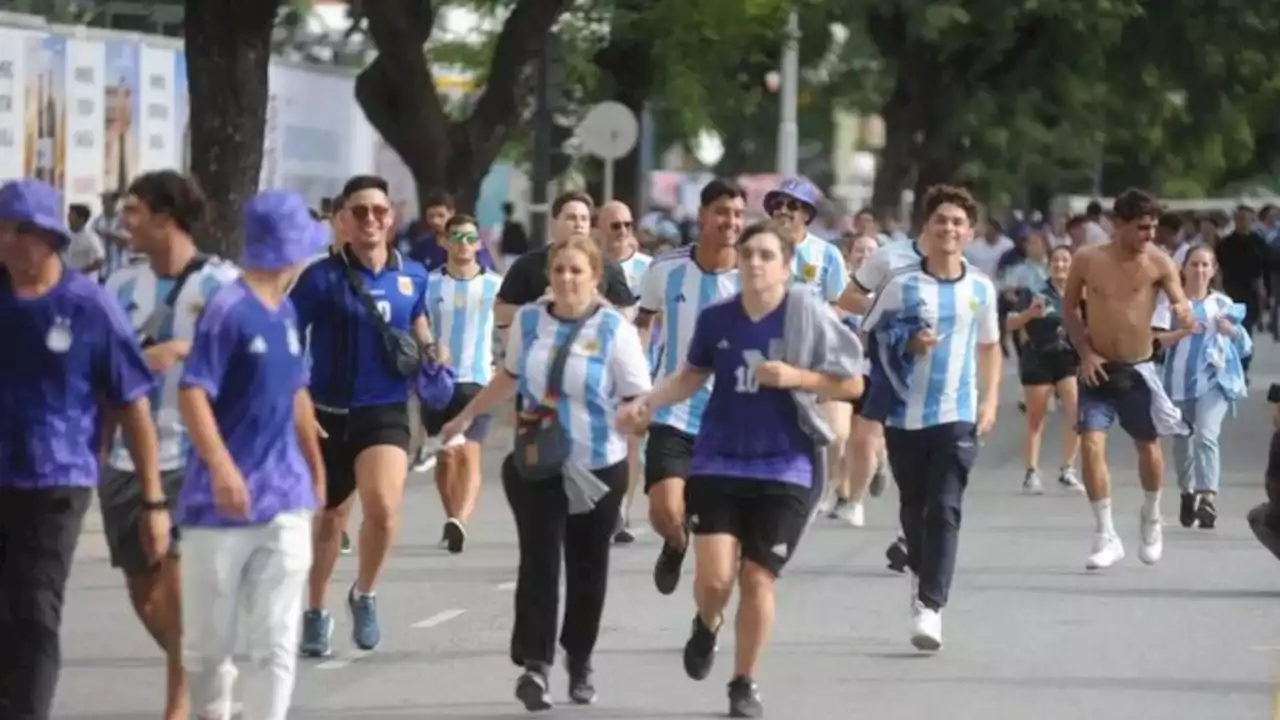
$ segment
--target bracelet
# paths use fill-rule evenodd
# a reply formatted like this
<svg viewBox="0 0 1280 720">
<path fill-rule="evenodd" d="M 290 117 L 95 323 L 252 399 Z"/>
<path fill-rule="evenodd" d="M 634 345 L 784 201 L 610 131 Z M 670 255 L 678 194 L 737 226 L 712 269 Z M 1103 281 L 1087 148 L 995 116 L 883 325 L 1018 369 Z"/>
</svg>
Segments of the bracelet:
<svg viewBox="0 0 1280 720">
<path fill-rule="evenodd" d="M 167 498 L 163 498 L 159 500 L 143 500 L 141 503 L 141 508 L 146 511 L 159 511 L 168 510 L 170 506 Z"/>
</svg>

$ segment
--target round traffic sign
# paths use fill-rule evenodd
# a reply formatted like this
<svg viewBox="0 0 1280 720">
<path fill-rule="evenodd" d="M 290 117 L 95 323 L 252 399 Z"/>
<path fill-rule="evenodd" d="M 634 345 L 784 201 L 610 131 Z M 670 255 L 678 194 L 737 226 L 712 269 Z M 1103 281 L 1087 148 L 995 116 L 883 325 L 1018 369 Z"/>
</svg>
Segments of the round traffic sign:
<svg viewBox="0 0 1280 720">
<path fill-rule="evenodd" d="M 640 132 L 637 117 L 624 105 L 614 101 L 605 101 L 592 107 L 577 127 L 575 134 L 581 142 L 582 150 L 589 154 L 605 160 L 617 160 L 627 155 L 635 146 Z"/>
</svg>

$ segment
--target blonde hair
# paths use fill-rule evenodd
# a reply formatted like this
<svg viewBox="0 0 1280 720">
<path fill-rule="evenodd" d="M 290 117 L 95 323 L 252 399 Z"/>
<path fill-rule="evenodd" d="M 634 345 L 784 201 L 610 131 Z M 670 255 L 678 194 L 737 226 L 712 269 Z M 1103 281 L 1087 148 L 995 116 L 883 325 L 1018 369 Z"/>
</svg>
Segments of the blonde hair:
<svg viewBox="0 0 1280 720">
<path fill-rule="evenodd" d="M 553 242 L 548 249 L 548 271 L 550 270 L 550 266 L 561 253 L 572 251 L 581 252 L 587 259 L 589 265 L 597 279 L 603 278 L 603 255 L 597 243 L 587 233 L 576 233 L 563 239 Z"/>
</svg>

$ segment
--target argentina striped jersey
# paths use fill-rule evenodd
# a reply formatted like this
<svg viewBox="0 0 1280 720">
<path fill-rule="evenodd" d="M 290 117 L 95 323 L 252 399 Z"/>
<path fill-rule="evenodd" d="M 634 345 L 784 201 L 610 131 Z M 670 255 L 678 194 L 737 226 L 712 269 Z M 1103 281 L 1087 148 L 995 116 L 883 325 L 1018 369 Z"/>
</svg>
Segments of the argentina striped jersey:
<svg viewBox="0 0 1280 720">
<path fill-rule="evenodd" d="M 678 371 L 687 356 L 699 314 L 708 306 L 722 299 L 735 295 L 739 290 L 739 276 L 736 268 L 718 272 L 704 272 L 697 262 L 695 256 L 696 244 L 663 254 L 654 260 L 644 278 L 639 307 L 644 312 L 661 314 L 661 337 L 653 340 L 661 343 L 661 352 L 654 360 L 654 379 L 659 380 Z M 655 413 L 653 422 L 696 436 L 700 427 L 702 414 L 710 397 L 713 381 L 710 380 L 688 400 L 682 403 L 662 408 Z"/>
<path fill-rule="evenodd" d="M 493 342 L 495 326 L 494 309 L 502 277 L 496 273 L 483 269 L 470 279 L 453 278 L 443 267 L 430 274 L 426 297 L 429 319 L 437 341 L 448 348 L 451 363 L 458 382 L 487 385 L 492 378 L 494 357 Z"/>
<path fill-rule="evenodd" d="M 1188 335 L 1168 349 L 1163 365 L 1163 384 L 1170 399 L 1179 402 L 1197 399 L 1213 387 L 1228 374 L 1234 373 L 1242 376 L 1238 379 L 1243 385 L 1243 370 L 1239 362 L 1228 363 L 1220 341 L 1217 319 L 1227 314 L 1235 302 L 1222 292 L 1212 291 L 1203 299 L 1190 302 L 1195 321 L 1206 331 Z M 1167 296 L 1161 292 L 1151 326 L 1163 330 L 1172 329 L 1172 315 Z M 1240 336 L 1237 345 L 1238 350 L 1243 351 L 1248 341 L 1246 330 L 1237 326 L 1237 332 Z"/>
<path fill-rule="evenodd" d="M 548 301 L 542 300 L 522 307 L 516 313 L 507 343 L 504 366 L 517 379 L 518 393 L 529 403 L 555 402 L 560 423 L 571 443 L 570 461 L 592 470 L 605 468 L 623 461 L 627 458 L 627 437 L 616 428 L 616 414 L 622 399 L 639 396 L 651 388 L 648 367 L 637 329 L 621 312 L 610 307 L 601 307 L 588 318 L 569 351 L 558 398 L 550 399 L 547 394 L 548 370 L 558 348 L 564 346 L 574 324 L 560 321 L 548 312 Z"/>
<path fill-rule="evenodd" d="M 623 270 L 629 287 L 633 295 L 639 295 L 641 291 L 641 284 L 646 272 L 653 261 L 652 257 L 643 253 L 635 252 L 627 259 L 619 263 Z"/>
<path fill-rule="evenodd" d="M 794 281 L 810 286 L 821 297 L 829 302 L 835 302 L 843 292 L 847 284 L 848 276 L 843 256 L 835 245 L 810 233 L 802 244 L 797 246 L 792 261 L 792 272 Z"/>
<path fill-rule="evenodd" d="M 878 296 L 864 323 L 865 328 L 873 331 L 878 323 L 900 314 L 919 316 L 933 329 L 939 343 L 928 353 L 915 359 L 910 371 L 909 388 L 905 402 L 897 404 L 885 422 L 885 426 L 906 429 L 921 429 L 954 422 L 976 422 L 978 400 L 977 383 L 977 346 L 998 343 L 999 337 L 995 287 L 987 277 L 966 264 L 960 278 L 953 280 L 938 279 L 920 267 L 894 275 Z"/>
<path fill-rule="evenodd" d="M 205 265 L 186 280 L 171 310 L 164 313 L 163 319 L 154 335 L 156 341 L 162 343 L 174 340 L 190 340 L 194 337 L 196 322 L 207 300 L 219 289 L 239 276 L 239 269 L 232 263 L 213 257 Z M 140 262 L 123 267 L 110 275 L 105 286 L 107 293 L 118 300 L 135 331 L 139 333 L 157 308 L 162 308 L 177 279 L 157 277 L 149 262 Z M 149 397 L 153 420 L 157 430 L 160 470 L 165 471 L 181 469 L 184 465 L 189 442 L 178 409 L 179 381 L 183 368 L 180 363 L 163 375 Z M 134 466 L 123 440 L 122 432 L 116 432 L 108 458 L 110 467 L 125 472 L 134 472 Z"/>
</svg>

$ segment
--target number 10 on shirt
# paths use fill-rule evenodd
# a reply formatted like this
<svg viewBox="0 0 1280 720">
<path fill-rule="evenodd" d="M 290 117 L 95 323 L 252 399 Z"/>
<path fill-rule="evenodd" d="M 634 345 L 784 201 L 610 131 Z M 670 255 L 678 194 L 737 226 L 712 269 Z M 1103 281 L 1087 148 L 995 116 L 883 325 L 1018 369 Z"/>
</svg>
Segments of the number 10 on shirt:
<svg viewBox="0 0 1280 720">
<path fill-rule="evenodd" d="M 391 304 L 387 301 L 383 300 L 375 301 L 375 307 L 385 322 L 391 322 Z"/>
<path fill-rule="evenodd" d="M 765 357 L 760 351 L 753 349 L 743 350 L 743 364 L 735 369 L 736 392 L 743 393 L 756 393 L 759 389 L 759 383 L 757 372 L 758 366 L 765 361 Z"/>
</svg>

